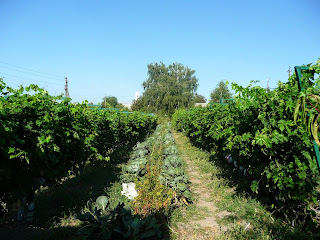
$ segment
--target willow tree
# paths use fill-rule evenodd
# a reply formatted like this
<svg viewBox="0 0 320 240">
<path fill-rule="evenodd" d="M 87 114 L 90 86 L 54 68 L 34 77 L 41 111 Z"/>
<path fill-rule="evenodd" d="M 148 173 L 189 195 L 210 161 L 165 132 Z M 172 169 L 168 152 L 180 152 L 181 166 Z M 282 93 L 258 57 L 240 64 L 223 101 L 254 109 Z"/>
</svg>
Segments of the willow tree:
<svg viewBox="0 0 320 240">
<path fill-rule="evenodd" d="M 194 75 L 195 71 L 179 63 L 174 63 L 168 66 L 163 63 L 148 64 L 148 79 L 143 82 L 144 92 L 142 98 L 144 108 L 152 111 L 165 113 L 171 115 L 177 108 L 184 107 L 189 107 L 193 104 L 193 100 L 198 86 L 198 79 Z"/>
</svg>

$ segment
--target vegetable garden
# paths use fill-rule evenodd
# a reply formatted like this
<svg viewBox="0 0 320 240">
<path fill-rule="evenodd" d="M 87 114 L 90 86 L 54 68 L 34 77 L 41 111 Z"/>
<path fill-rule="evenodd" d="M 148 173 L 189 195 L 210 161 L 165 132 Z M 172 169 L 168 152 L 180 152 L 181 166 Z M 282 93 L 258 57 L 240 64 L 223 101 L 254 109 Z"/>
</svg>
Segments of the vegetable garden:
<svg viewBox="0 0 320 240">
<path fill-rule="evenodd" d="M 86 223 L 78 232 L 79 235 L 84 236 L 90 239 L 161 239 L 166 238 L 168 216 L 173 209 L 191 202 L 191 194 L 189 190 L 189 180 L 185 173 L 184 164 L 183 160 L 178 156 L 178 152 L 169 124 L 158 126 L 154 133 L 143 142 L 139 143 L 135 146 L 128 163 L 122 167 L 121 181 L 123 185 L 129 183 L 134 183 L 138 193 L 132 202 L 132 196 L 126 194 L 121 198 L 109 201 L 110 197 L 104 196 L 98 197 L 96 201 L 89 202 L 83 213 L 79 218 Z M 106 195 L 111 194 L 107 192 Z"/>
<path fill-rule="evenodd" d="M 320 80 L 320 59 L 316 64 L 300 67 L 301 75 L 292 75 L 286 83 L 279 82 L 277 88 L 271 91 L 255 86 L 253 81 L 246 89 L 233 82 L 232 87 L 237 95 L 229 102 L 218 104 L 211 104 L 209 108 L 179 109 L 172 115 L 172 123 L 157 125 L 157 116 L 135 112 L 131 113 L 91 107 L 86 103 L 72 103 L 71 99 L 60 96 L 50 96 L 47 91 L 35 85 L 13 89 L 9 87 L 0 78 L 0 200 L 2 213 L 9 208 L 15 215 L 5 213 L 1 220 L 12 217 L 19 221 L 27 218 L 26 210 L 34 207 L 34 196 L 42 184 L 53 188 L 62 183 L 63 179 L 82 176 L 89 164 L 114 164 L 113 167 L 101 169 L 102 175 L 119 168 L 119 172 L 114 172 L 115 179 L 109 178 L 101 184 L 105 188 L 83 198 L 73 210 L 79 225 L 66 235 L 72 239 L 76 236 L 86 239 L 168 239 L 172 230 L 170 220 L 172 216 L 176 217 L 184 211 L 196 211 L 191 207 L 194 200 L 191 191 L 192 179 L 186 175 L 186 162 L 195 160 L 190 154 L 183 154 L 183 143 L 177 141 L 179 152 L 175 140 L 179 134 L 172 135 L 172 127 L 184 133 L 198 149 L 201 155 L 197 161 L 204 165 L 200 168 L 214 169 L 215 173 L 206 177 L 217 183 L 210 183 L 218 192 L 220 183 L 227 189 L 220 174 L 226 169 L 235 180 L 241 178 L 241 188 L 249 199 L 253 196 L 265 205 L 272 213 L 264 214 L 271 217 L 275 211 L 293 227 L 299 225 L 311 232 L 319 227 L 320 212 L 319 195 L 319 166 L 316 158 L 319 148 L 318 128 L 320 119 L 320 101 L 318 84 Z M 111 155 L 126 151 L 126 158 L 118 157 L 114 162 L 110 161 Z M 258 204 L 249 211 L 256 213 Z M 223 206 L 219 199 L 213 203 Z M 227 216 L 236 218 L 230 211 Z M 200 160 L 201 156 L 206 156 L 206 160 Z M 211 165 L 210 159 L 218 164 Z M 246 223 L 245 231 L 251 225 Z M 232 205 L 234 200 L 227 199 Z M 46 195 L 38 198 L 45 199 Z M 209 214 L 216 214 L 215 210 Z"/>
<path fill-rule="evenodd" d="M 31 220 L 30 210 L 37 210 L 39 206 L 35 205 L 35 195 L 42 184 L 51 187 L 59 185 L 64 178 L 81 176 L 88 164 L 103 163 L 109 164 L 110 156 L 120 150 L 130 151 L 130 145 L 134 147 L 128 163 L 123 166 L 119 181 L 125 184 L 134 184 L 138 193 L 133 201 L 124 196 L 110 197 L 110 191 L 99 197 L 95 201 L 89 200 L 80 212 L 77 210 L 76 217 L 81 223 L 81 227 L 75 232 L 70 233 L 86 238 L 121 239 L 147 239 L 151 237 L 161 238 L 166 235 L 168 216 L 174 208 L 185 205 L 191 202 L 191 194 L 188 186 L 189 182 L 184 170 L 184 163 L 178 155 L 178 150 L 174 143 L 170 124 L 158 125 L 154 133 L 143 142 L 139 142 L 154 131 L 157 119 L 155 115 L 136 112 L 132 113 L 117 111 L 104 111 L 100 109 L 92 109 L 85 103 L 71 103 L 71 99 L 51 96 L 44 90 L 35 85 L 31 85 L 25 88 L 13 89 L 9 87 L 1 80 L 0 115 L 0 127 L 1 137 L 0 141 L 1 173 L 0 177 L 1 197 L 2 210 L 9 211 L 2 218 L 2 222 L 12 218 L 18 221 Z M 41 209 L 45 208 L 46 204 L 41 202 Z"/>
</svg>

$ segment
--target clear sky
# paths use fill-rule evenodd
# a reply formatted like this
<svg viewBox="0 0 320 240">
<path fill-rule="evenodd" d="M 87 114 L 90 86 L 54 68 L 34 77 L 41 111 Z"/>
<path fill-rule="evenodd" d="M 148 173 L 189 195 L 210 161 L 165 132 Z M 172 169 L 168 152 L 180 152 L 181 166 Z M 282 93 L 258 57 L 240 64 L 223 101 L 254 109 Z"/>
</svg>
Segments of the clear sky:
<svg viewBox="0 0 320 240">
<path fill-rule="evenodd" d="M 64 92 L 64 77 L 68 77 L 70 95 L 73 101 L 88 100 L 98 104 L 105 95 L 115 95 L 120 102 L 132 102 L 136 91 L 143 92 L 142 84 L 147 78 L 147 64 L 163 61 L 166 65 L 175 62 L 181 63 L 196 71 L 196 75 L 199 80 L 198 93 L 208 98 L 219 81 L 225 79 L 246 86 L 252 80 L 261 80 L 260 85 L 266 87 L 268 77 L 270 86 L 274 88 L 279 80 L 286 81 L 288 77 L 288 68 L 317 61 L 320 56 L 320 0 L 304 0 L 276 1 L 270 0 L 242 1 L 196 1 L 186 0 L 156 1 L 150 0 L 146 1 L 132 0 L 125 1 L 63 0 L 0 0 L 0 77 L 4 77 L 7 85 L 15 87 L 20 84 L 36 83 L 54 95 Z"/>
</svg>

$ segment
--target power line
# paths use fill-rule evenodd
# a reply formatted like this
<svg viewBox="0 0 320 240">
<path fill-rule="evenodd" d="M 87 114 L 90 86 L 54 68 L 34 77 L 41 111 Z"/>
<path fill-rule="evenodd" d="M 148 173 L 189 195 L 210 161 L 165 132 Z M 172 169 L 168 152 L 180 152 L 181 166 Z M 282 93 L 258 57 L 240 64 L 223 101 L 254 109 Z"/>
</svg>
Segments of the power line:
<svg viewBox="0 0 320 240">
<path fill-rule="evenodd" d="M 8 63 L 1 61 L 0 62 L 1 63 L 11 66 L 18 68 L 19 68 L 30 71 L 35 72 L 46 75 L 55 76 L 53 77 L 63 78 L 63 77 L 51 74 L 41 72 L 37 71 L 22 67 Z"/>
<path fill-rule="evenodd" d="M 54 83 L 48 82 L 37 80 L 32 79 L 18 76 L 6 73 L 0 72 L 0 74 L 4 74 L 10 76 L 23 79 L 31 81 L 40 82 L 50 84 L 59 85 L 63 85 L 65 84 L 59 83 Z"/>
<path fill-rule="evenodd" d="M 52 79 L 57 80 L 61 80 L 61 79 L 50 77 L 48 77 L 32 73 L 27 73 L 29 72 L 22 71 L 7 67 L 3 66 L 0 66 L 0 67 L 15 71 L 28 74 L 31 75 L 32 75 L 44 78 Z"/>
</svg>

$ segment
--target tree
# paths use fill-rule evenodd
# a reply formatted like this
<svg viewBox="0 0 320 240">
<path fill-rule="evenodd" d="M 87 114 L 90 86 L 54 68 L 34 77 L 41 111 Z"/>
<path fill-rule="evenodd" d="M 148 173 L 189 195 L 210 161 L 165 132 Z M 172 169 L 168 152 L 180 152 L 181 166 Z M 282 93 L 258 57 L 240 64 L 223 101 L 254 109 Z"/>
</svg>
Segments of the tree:
<svg viewBox="0 0 320 240">
<path fill-rule="evenodd" d="M 114 107 L 117 108 L 123 111 L 130 111 L 130 109 L 123 105 L 124 104 L 119 103 Z"/>
<path fill-rule="evenodd" d="M 117 104 L 118 106 L 118 101 L 116 97 L 114 96 L 108 96 L 106 97 L 105 97 L 101 100 L 103 100 L 101 103 L 102 107 L 105 108 L 116 108 Z"/>
<path fill-rule="evenodd" d="M 220 100 L 220 98 L 225 98 L 227 99 L 232 97 L 232 95 L 229 89 L 228 88 L 226 83 L 222 80 L 218 83 L 218 84 L 216 88 L 211 92 L 210 97 L 211 98 L 210 102 L 219 102 Z"/>
<path fill-rule="evenodd" d="M 168 66 L 162 63 L 157 63 L 153 64 L 148 64 L 148 79 L 142 83 L 145 91 L 142 96 L 141 100 L 143 105 L 145 109 L 152 110 L 156 112 L 160 112 L 172 115 L 176 109 L 180 107 L 188 107 L 192 105 L 195 92 L 196 92 L 198 84 L 198 79 L 194 76 L 195 70 L 191 70 L 190 68 L 186 67 L 179 63 L 174 63 Z"/>
<path fill-rule="evenodd" d="M 134 111 L 140 111 L 144 108 L 144 104 L 142 98 L 140 97 L 136 100 L 134 100 L 131 106 L 131 110 Z"/>
<path fill-rule="evenodd" d="M 206 99 L 204 96 L 197 94 L 195 94 L 194 99 L 194 103 L 206 103 L 207 100 Z"/>
</svg>

